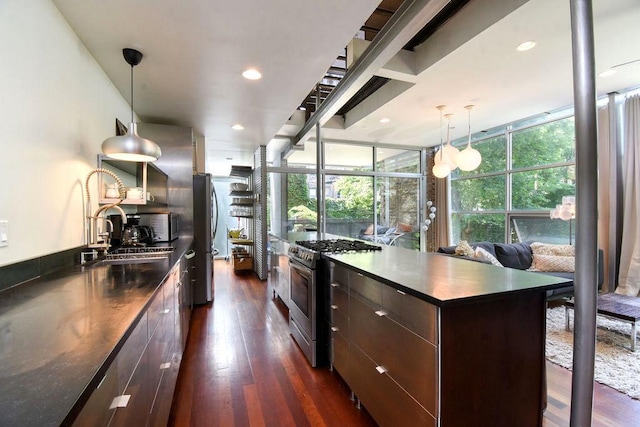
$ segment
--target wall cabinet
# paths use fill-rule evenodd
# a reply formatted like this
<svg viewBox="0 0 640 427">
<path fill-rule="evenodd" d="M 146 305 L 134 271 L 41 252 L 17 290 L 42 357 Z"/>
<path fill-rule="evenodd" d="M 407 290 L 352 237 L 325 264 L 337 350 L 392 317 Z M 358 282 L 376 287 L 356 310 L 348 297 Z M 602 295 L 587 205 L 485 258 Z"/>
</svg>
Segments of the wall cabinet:
<svg viewBox="0 0 640 427">
<path fill-rule="evenodd" d="M 103 380 L 96 388 L 74 422 L 78 426 L 126 426 L 141 425 L 164 426 L 167 422 L 172 402 L 175 386 L 188 331 L 191 308 L 187 262 L 184 257 L 173 268 L 167 278 L 155 293 L 148 307 L 107 370 Z"/>
<path fill-rule="evenodd" d="M 137 187 L 142 188 L 142 198 L 127 198 L 121 203 L 127 205 L 146 205 L 163 207 L 167 206 L 168 180 L 168 176 L 152 163 L 146 162 L 131 162 L 115 160 L 102 155 L 98 155 L 97 167 L 107 169 L 113 172 L 122 180 L 125 187 Z M 109 175 L 98 174 L 99 204 L 108 204 L 117 202 L 118 198 L 110 198 L 106 196 L 106 186 L 115 182 Z"/>
</svg>

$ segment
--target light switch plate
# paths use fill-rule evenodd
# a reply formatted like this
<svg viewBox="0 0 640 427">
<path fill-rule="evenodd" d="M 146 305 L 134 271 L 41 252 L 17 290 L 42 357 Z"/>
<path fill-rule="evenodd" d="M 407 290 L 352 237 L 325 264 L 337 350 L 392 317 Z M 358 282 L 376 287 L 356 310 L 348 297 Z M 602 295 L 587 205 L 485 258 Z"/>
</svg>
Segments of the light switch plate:
<svg viewBox="0 0 640 427">
<path fill-rule="evenodd" d="M 9 222 L 6 220 L 0 220 L 0 247 L 4 247 L 8 246 L 9 234 Z"/>
</svg>

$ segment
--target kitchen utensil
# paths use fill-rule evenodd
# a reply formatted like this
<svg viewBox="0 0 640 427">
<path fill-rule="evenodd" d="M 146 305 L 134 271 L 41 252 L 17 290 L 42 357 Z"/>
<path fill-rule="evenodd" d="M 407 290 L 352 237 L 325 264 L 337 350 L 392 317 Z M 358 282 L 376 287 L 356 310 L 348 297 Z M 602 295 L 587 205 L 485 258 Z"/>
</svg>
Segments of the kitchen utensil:
<svg viewBox="0 0 640 427">
<path fill-rule="evenodd" d="M 240 183 L 231 183 L 230 186 L 231 191 L 247 191 L 248 189 L 248 184 Z"/>
<path fill-rule="evenodd" d="M 137 226 L 126 226 L 123 233 L 122 244 L 125 245 L 135 245 L 139 243 L 140 232 Z"/>
<path fill-rule="evenodd" d="M 142 199 L 143 197 L 143 192 L 142 188 L 138 187 L 131 187 L 127 189 L 126 195 L 127 199 Z"/>
<path fill-rule="evenodd" d="M 119 198 L 120 194 L 116 184 L 115 183 L 110 185 L 106 185 L 105 197 L 108 198 Z"/>
<path fill-rule="evenodd" d="M 228 235 L 229 233 L 229 238 L 231 238 L 235 239 L 239 238 L 243 230 L 244 229 L 229 229 Z"/>
</svg>

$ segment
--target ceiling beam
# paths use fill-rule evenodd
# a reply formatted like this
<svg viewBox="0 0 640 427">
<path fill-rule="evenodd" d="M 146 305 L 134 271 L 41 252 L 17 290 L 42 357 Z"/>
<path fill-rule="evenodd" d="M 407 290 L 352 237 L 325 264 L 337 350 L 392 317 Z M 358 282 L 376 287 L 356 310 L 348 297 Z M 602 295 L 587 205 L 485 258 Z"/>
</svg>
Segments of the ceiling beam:
<svg viewBox="0 0 640 427">
<path fill-rule="evenodd" d="M 292 144 L 301 144 L 309 137 L 316 124 L 323 125 L 328 120 L 383 66 L 440 11 L 450 1 L 446 0 L 406 0 L 378 34 L 371 44 L 361 57 L 347 72 L 342 80 L 305 124 L 293 140 Z"/>
</svg>

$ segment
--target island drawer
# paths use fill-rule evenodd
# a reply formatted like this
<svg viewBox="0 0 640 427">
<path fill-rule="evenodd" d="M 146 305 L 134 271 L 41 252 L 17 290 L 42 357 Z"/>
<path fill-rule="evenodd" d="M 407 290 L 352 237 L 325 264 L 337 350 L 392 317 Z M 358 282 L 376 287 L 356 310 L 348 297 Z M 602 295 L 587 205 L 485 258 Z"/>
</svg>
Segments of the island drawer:
<svg viewBox="0 0 640 427">
<path fill-rule="evenodd" d="M 351 357 L 350 364 L 350 383 L 352 389 L 360 401 L 375 420 L 381 427 L 390 426 L 424 426 L 435 427 L 437 423 L 435 418 L 417 402 L 384 371 L 384 367 L 378 365 L 356 346 L 352 344 L 350 352 Z"/>
<path fill-rule="evenodd" d="M 346 315 L 348 312 L 348 295 L 347 291 L 346 291 L 341 288 L 335 287 L 331 287 L 331 305 L 332 311 L 340 311 Z"/>
<path fill-rule="evenodd" d="M 338 285 L 344 290 L 348 290 L 348 275 L 349 277 L 348 269 L 340 265 L 333 263 L 331 263 L 332 270 L 331 275 L 332 275 L 331 279 L 331 283 Z"/>
<path fill-rule="evenodd" d="M 332 310 L 331 330 L 334 332 L 339 332 L 343 335 L 348 338 L 349 336 L 349 321 L 347 315 L 337 310 Z"/>
<path fill-rule="evenodd" d="M 433 414 L 437 415 L 437 347 L 431 343 L 389 318 L 383 310 L 375 310 L 368 306 L 359 298 L 354 296 L 350 301 L 350 339 L 356 345 L 374 361 L 385 368 L 387 374 L 423 406 Z"/>
<path fill-rule="evenodd" d="M 382 318 L 375 314 L 376 310 L 368 305 L 360 298 L 350 294 L 349 309 L 349 339 L 358 346 L 374 360 L 380 360 L 381 355 L 385 346 L 387 346 L 387 337 L 381 331 L 383 327 Z"/>
<path fill-rule="evenodd" d="M 369 305 L 376 308 L 380 307 L 382 303 L 382 290 L 383 284 L 360 273 L 350 270 L 349 273 L 349 285 L 350 293 L 357 295 L 360 297 Z"/>
<path fill-rule="evenodd" d="M 349 364 L 349 353 L 350 345 L 348 339 L 339 332 L 332 332 L 331 336 L 332 338 L 332 353 L 331 362 L 334 369 L 337 370 L 344 380 L 348 383 L 350 379 Z"/>
<path fill-rule="evenodd" d="M 383 286 L 382 293 L 382 309 L 386 312 L 387 316 L 435 345 L 438 345 L 438 311 L 437 307 L 425 301 L 403 292 L 390 286 Z"/>
</svg>

